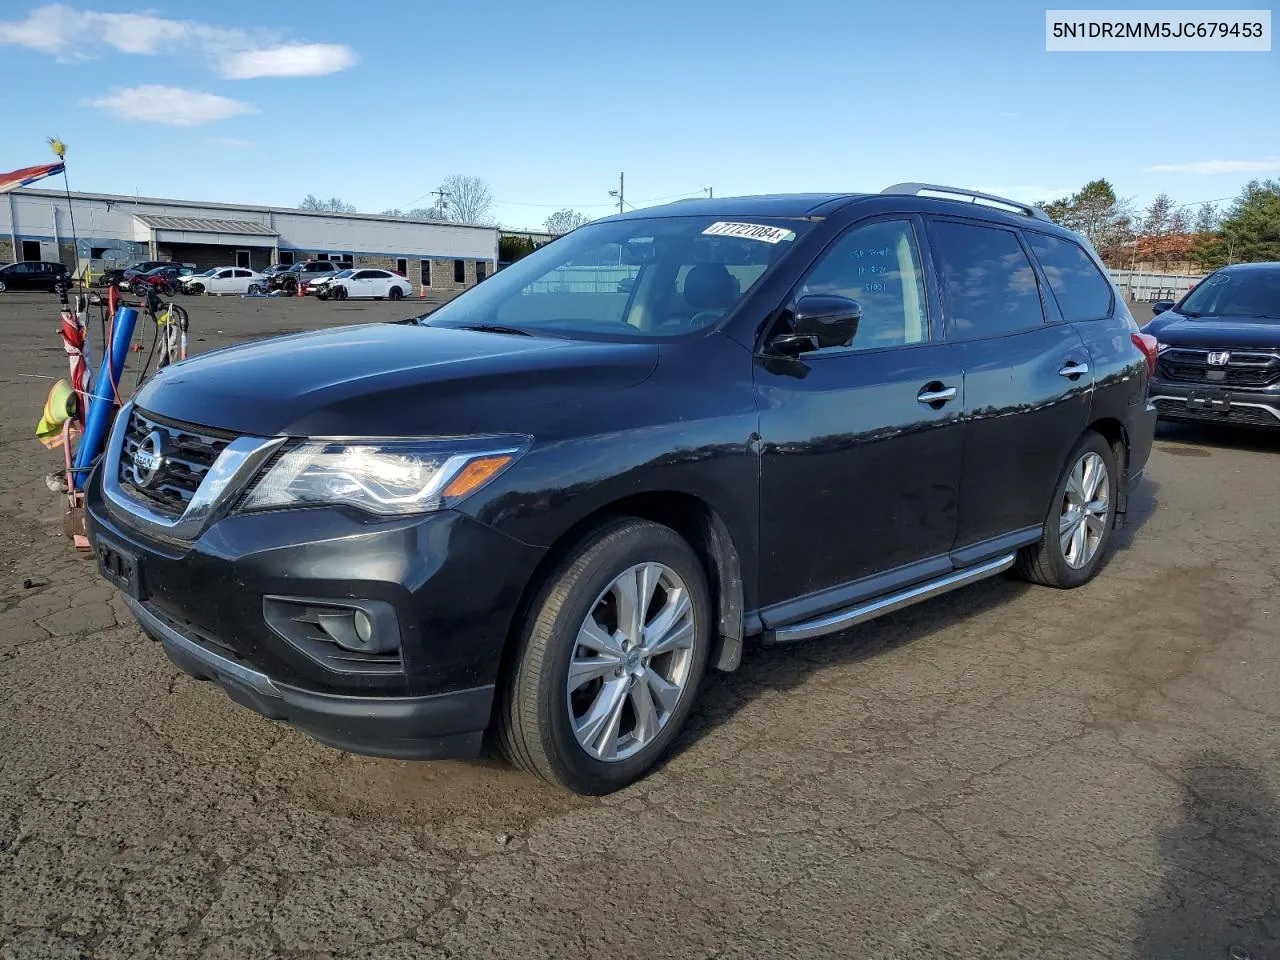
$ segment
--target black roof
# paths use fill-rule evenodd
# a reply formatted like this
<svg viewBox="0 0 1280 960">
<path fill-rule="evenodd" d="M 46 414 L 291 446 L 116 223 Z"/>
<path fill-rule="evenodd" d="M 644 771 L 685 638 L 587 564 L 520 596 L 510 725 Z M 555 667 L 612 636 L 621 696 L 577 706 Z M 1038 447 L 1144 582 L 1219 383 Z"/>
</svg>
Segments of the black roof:
<svg viewBox="0 0 1280 960">
<path fill-rule="evenodd" d="M 746 216 L 792 218 L 821 216 L 851 200 L 868 195 L 852 193 L 808 193 L 804 194 L 782 194 L 736 197 L 691 199 L 627 212 L 607 219 L 628 219 L 638 217 L 669 216 Z"/>
</svg>

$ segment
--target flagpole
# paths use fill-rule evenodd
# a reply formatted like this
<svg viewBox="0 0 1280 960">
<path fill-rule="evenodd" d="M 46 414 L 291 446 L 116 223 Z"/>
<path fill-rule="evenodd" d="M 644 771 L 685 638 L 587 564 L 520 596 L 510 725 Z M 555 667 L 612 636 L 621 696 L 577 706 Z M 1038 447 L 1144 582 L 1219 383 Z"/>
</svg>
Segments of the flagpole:
<svg viewBox="0 0 1280 960">
<path fill-rule="evenodd" d="M 62 163 L 63 168 L 64 190 L 68 203 L 68 207 L 73 243 L 73 256 L 77 274 L 80 292 L 84 293 L 84 280 L 83 273 L 79 271 L 78 237 L 76 231 L 74 216 L 74 207 L 69 186 L 69 178 L 67 173 L 65 157 L 65 145 L 57 138 L 49 138 L 49 142 L 53 151 Z"/>
</svg>

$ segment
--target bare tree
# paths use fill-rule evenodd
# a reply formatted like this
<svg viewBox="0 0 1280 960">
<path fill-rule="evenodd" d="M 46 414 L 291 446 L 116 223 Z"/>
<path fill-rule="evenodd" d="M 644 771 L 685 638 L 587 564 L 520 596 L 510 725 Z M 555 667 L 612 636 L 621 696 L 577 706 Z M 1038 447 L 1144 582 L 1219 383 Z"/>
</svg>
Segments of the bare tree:
<svg viewBox="0 0 1280 960">
<path fill-rule="evenodd" d="M 1172 201 L 1168 194 L 1160 193 L 1154 199 L 1146 211 L 1139 229 L 1139 236 L 1151 239 L 1158 238 L 1169 232 L 1172 206 Z"/>
<path fill-rule="evenodd" d="M 340 213 L 357 213 L 356 207 L 336 197 L 332 197 L 328 200 L 322 200 L 309 193 L 299 204 L 300 209 L 319 212 Z"/>
<path fill-rule="evenodd" d="M 588 217 L 576 211 L 566 208 L 549 215 L 544 222 L 544 226 L 549 233 L 560 235 L 574 230 L 588 222 Z"/>
<path fill-rule="evenodd" d="M 490 213 L 493 203 L 492 193 L 487 182 L 478 177 L 456 174 L 451 174 L 441 182 L 439 189 L 444 195 L 436 206 L 444 208 L 435 211 L 435 215 L 461 223 L 480 225 L 492 225 L 494 220 Z"/>
<path fill-rule="evenodd" d="M 1211 234 L 1218 229 L 1220 218 L 1217 208 L 1213 202 L 1203 202 L 1197 210 L 1194 225 L 1194 232 L 1203 235 Z"/>
</svg>

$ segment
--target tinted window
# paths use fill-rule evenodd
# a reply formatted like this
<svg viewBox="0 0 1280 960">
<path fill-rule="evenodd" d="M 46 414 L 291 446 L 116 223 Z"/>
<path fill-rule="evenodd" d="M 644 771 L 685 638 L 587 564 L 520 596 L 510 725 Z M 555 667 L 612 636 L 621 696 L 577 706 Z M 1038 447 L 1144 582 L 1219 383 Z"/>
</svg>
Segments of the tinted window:
<svg viewBox="0 0 1280 960">
<path fill-rule="evenodd" d="M 887 221 L 854 228 L 845 234 L 825 253 L 799 291 L 800 295 L 837 295 L 857 301 L 862 306 L 863 313 L 851 349 L 873 349 L 919 343 L 929 339 L 923 280 L 917 244 L 911 223 L 907 221 Z"/>
<path fill-rule="evenodd" d="M 371 279 L 378 276 L 377 272 L 369 270 L 363 270 L 355 273 L 352 279 Z"/>
<path fill-rule="evenodd" d="M 1112 302 L 1111 288 L 1090 257 L 1079 245 L 1072 241 L 1028 231 L 1025 235 L 1038 261 L 1065 321 L 1078 321 L 1099 319 L 1109 315 Z"/>
<path fill-rule="evenodd" d="M 1280 319 L 1280 268 L 1267 265 L 1223 270 L 1209 276 L 1184 298 L 1178 306 L 1179 312 L 1194 315 L 1256 318 L 1274 321 Z"/>
<path fill-rule="evenodd" d="M 1044 320 L 1035 274 L 1015 233 L 1003 229 L 951 222 L 935 222 L 933 226 L 939 275 L 951 339 L 975 339 L 1001 335 L 1040 326 Z"/>
<path fill-rule="evenodd" d="M 251 276 L 251 271 L 244 269 L 236 269 L 234 272 L 234 276 L 237 277 L 242 278 Z"/>
</svg>

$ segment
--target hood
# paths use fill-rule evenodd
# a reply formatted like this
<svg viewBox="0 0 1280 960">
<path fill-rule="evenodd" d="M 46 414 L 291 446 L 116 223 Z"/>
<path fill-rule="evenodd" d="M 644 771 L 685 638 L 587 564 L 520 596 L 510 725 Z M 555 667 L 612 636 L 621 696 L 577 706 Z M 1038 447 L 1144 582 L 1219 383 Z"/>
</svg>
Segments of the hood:
<svg viewBox="0 0 1280 960">
<path fill-rule="evenodd" d="M 1263 318 L 1243 318 L 1187 317 L 1170 310 L 1156 317 L 1146 325 L 1143 331 L 1155 335 L 1161 343 L 1173 346 L 1208 348 L 1280 348 L 1280 320 Z"/>
<path fill-rule="evenodd" d="M 656 366 L 657 346 L 637 343 L 600 343 L 490 333 L 404 324 L 367 324 L 270 339 L 219 350 L 164 368 L 137 394 L 138 406 L 152 413 L 199 425 L 265 436 L 406 436 L 514 432 L 537 433 L 549 418 L 569 416 L 599 392 L 629 387 L 645 379 Z"/>
</svg>

